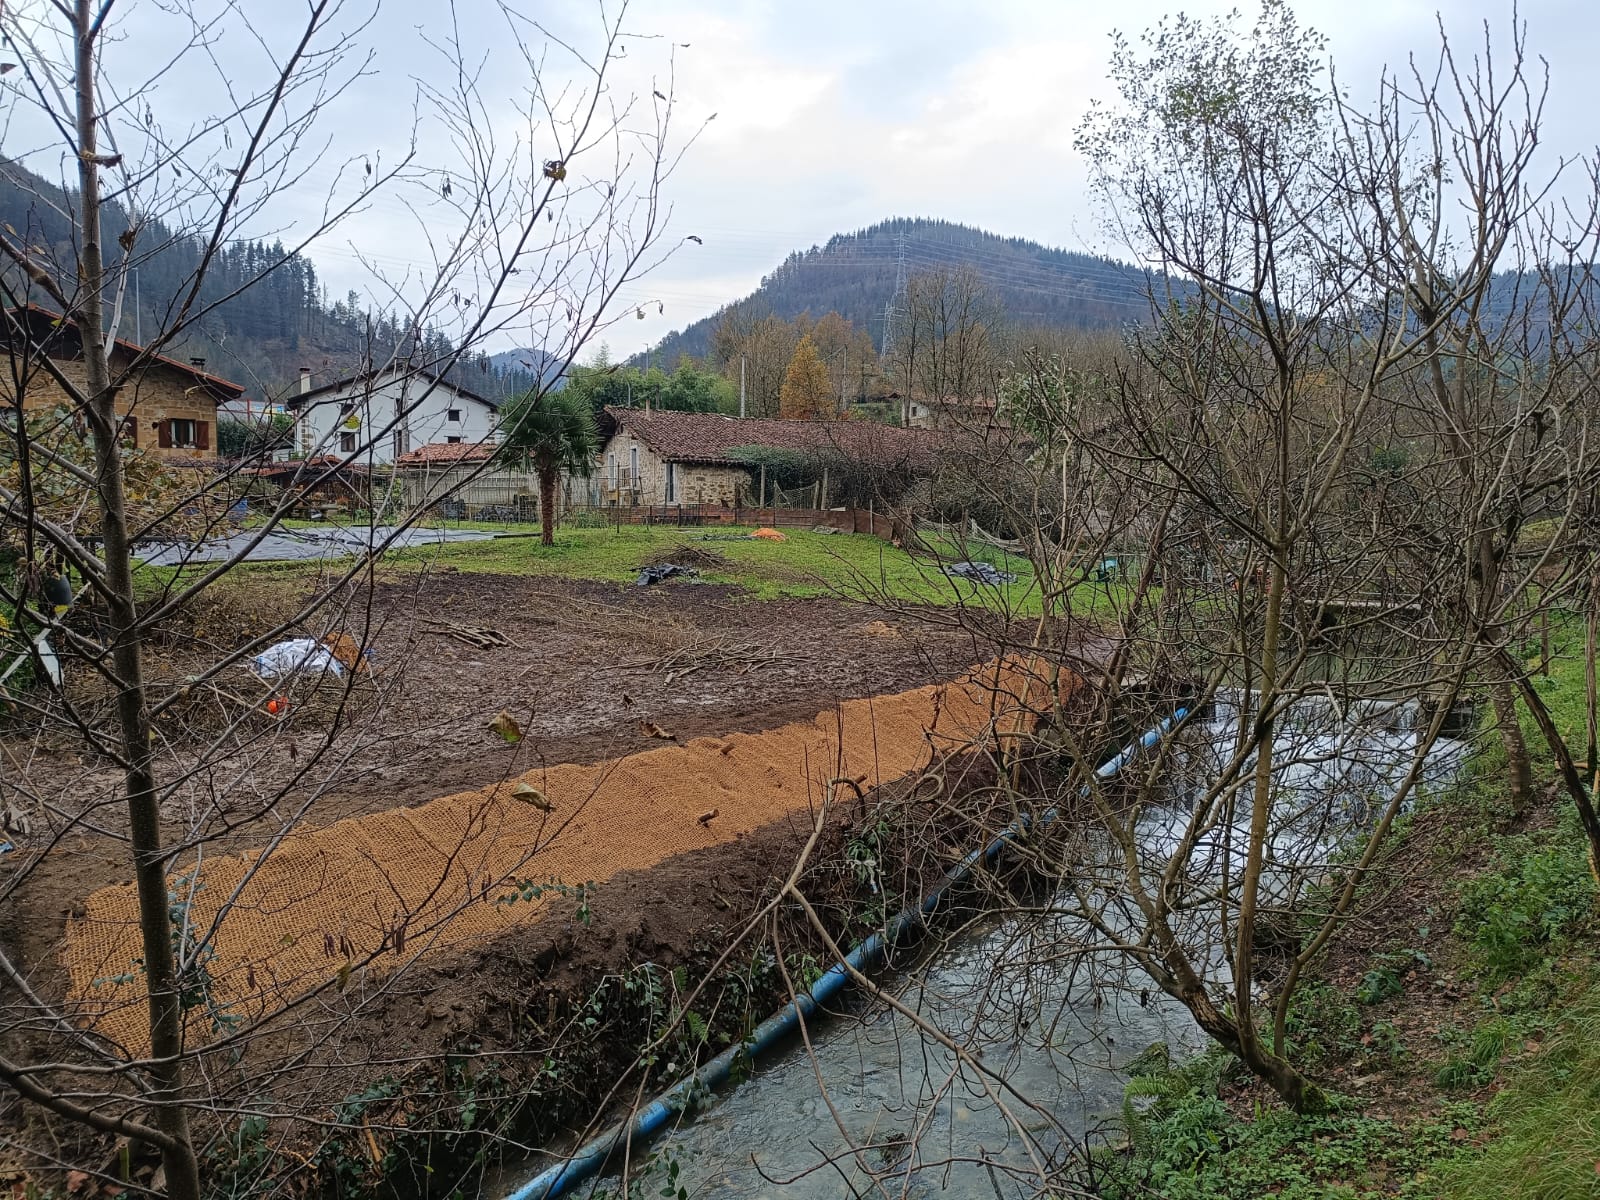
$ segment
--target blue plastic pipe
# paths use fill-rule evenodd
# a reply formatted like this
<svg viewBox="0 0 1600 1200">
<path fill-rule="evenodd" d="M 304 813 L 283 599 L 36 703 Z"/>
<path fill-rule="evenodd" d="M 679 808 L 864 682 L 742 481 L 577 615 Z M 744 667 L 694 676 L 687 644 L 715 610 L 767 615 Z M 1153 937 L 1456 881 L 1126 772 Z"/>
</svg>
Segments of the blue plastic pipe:
<svg viewBox="0 0 1600 1200">
<path fill-rule="evenodd" d="M 853 970 L 863 973 L 881 964 L 890 948 L 925 928 L 928 919 L 951 889 L 964 881 L 979 862 L 992 862 L 1008 844 L 1029 831 L 1036 821 L 1025 815 L 1018 818 L 986 846 L 968 853 L 916 907 L 905 909 L 818 978 L 812 987 L 758 1026 L 744 1043 L 728 1048 L 633 1115 L 585 1144 L 570 1158 L 543 1171 L 531 1181 L 507 1195 L 504 1200 L 553 1200 L 598 1172 L 613 1153 L 625 1143 L 643 1144 L 664 1128 L 673 1117 L 687 1111 L 694 1098 L 726 1082 L 740 1058 L 750 1063 L 799 1031 L 801 1020 L 808 1020 L 847 986 Z M 1110 779 L 1142 752 L 1156 745 L 1189 711 L 1181 708 L 1095 770 L 1098 779 Z M 1038 816 L 1036 824 L 1042 828 L 1054 820 L 1059 810 L 1053 806 Z M 1080 789 L 1080 797 L 1089 795 L 1090 784 Z"/>
</svg>

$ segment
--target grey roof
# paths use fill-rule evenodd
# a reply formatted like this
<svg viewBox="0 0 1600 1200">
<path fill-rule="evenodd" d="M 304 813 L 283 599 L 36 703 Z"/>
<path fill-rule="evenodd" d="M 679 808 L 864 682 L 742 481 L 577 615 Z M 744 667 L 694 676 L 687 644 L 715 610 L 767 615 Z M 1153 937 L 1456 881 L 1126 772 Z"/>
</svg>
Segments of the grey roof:
<svg viewBox="0 0 1600 1200">
<path fill-rule="evenodd" d="M 362 390 L 368 384 L 388 375 L 408 375 L 425 379 L 438 387 L 446 388 L 459 395 L 483 404 L 496 412 L 501 406 L 500 401 L 488 398 L 463 387 L 428 369 L 390 364 L 371 371 L 355 374 L 288 397 L 283 401 L 285 408 L 297 408 L 320 396 L 343 389 Z"/>
</svg>

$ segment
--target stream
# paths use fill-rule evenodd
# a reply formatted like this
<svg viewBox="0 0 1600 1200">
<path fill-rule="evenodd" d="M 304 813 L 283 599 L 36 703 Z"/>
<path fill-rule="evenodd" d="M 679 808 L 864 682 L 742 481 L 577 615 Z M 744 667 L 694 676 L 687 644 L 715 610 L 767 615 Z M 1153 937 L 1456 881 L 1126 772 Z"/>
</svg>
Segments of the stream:
<svg viewBox="0 0 1600 1200">
<path fill-rule="evenodd" d="M 811 1026 L 811 1048 L 798 1043 L 762 1061 L 751 1078 L 727 1089 L 650 1146 L 635 1148 L 632 1196 L 676 1195 L 680 1187 L 696 1200 L 819 1200 L 862 1195 L 1020 1200 L 1039 1191 L 1038 1165 L 1062 1161 L 1083 1138 L 1119 1114 L 1128 1063 L 1153 1043 L 1164 1042 L 1179 1059 L 1205 1044 L 1185 1011 L 1116 958 L 1068 956 L 1059 950 L 1082 935 L 1083 925 L 1065 914 L 1041 920 L 990 920 L 946 945 L 937 959 L 889 978 L 901 1003 L 954 1043 L 980 1054 L 984 1070 L 960 1062 L 941 1041 L 886 1005 L 857 1006 L 854 1016 Z M 1368 799 L 1402 775 L 1416 746 L 1416 704 L 1342 706 L 1330 698 L 1300 703 L 1282 720 L 1275 746 L 1275 804 L 1262 893 L 1270 898 L 1304 873 L 1282 867 L 1325 864 L 1349 833 L 1375 820 Z M 1148 810 L 1138 826 L 1139 842 L 1155 865 L 1176 845 L 1192 797 L 1217 775 L 1236 726 L 1236 700 L 1225 698 L 1183 739 L 1169 783 L 1174 804 Z M 1246 785 L 1233 827 L 1223 822 L 1197 841 L 1188 866 L 1202 876 L 1214 877 L 1226 855 L 1237 854 L 1249 809 Z M 1424 763 L 1423 780 L 1428 787 L 1449 786 L 1466 754 L 1465 744 L 1442 738 Z M 535 1174 L 545 1161 L 500 1173 L 484 1194 L 503 1195 Z M 571 1195 L 617 1197 L 621 1186 L 615 1176 L 575 1187 Z"/>
</svg>

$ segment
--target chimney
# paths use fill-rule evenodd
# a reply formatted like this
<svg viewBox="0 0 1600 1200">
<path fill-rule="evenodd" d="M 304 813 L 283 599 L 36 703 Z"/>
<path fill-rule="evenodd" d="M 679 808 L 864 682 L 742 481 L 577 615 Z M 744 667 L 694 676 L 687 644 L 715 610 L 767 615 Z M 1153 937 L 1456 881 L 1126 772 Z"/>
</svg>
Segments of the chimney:
<svg viewBox="0 0 1600 1200">
<path fill-rule="evenodd" d="M 198 370 L 204 370 L 206 363 L 206 358 L 202 356 L 195 356 L 190 358 L 190 365 Z"/>
<path fill-rule="evenodd" d="M 311 391 L 311 378 L 312 372 L 310 367 L 306 366 L 299 367 L 299 390 L 302 395 Z"/>
</svg>

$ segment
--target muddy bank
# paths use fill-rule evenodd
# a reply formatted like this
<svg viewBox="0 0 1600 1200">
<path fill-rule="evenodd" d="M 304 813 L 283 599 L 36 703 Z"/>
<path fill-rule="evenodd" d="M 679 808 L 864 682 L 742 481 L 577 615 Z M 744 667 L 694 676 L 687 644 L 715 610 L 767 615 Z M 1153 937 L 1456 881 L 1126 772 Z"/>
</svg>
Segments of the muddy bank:
<svg viewBox="0 0 1600 1200">
<path fill-rule="evenodd" d="M 672 743 L 593 765 L 557 764 L 532 770 L 513 783 L 446 795 L 422 805 L 352 818 L 311 831 L 290 831 L 273 846 L 210 859 L 175 877 L 173 903 L 204 950 L 203 1006 L 191 1005 L 188 1042 L 207 1041 L 211 1023 L 241 1028 L 310 990 L 350 985 L 544 919 L 573 897 L 630 870 L 642 870 L 692 850 L 732 844 L 786 816 L 811 813 L 842 788 L 858 791 L 887 786 L 988 737 L 991 726 L 1023 718 L 1004 707 L 1003 691 L 1024 686 L 1011 671 L 997 696 L 990 671 L 943 684 L 845 702 L 810 718 L 765 731 Z M 81 1023 L 139 1054 L 144 1044 L 143 982 L 126 970 L 142 953 L 140 904 L 135 888 L 123 886 L 94 891 L 68 929 L 60 956 L 73 977 L 69 1000 Z"/>
<path fill-rule="evenodd" d="M 815 828 L 811 817 L 797 813 L 729 845 L 679 855 L 645 871 L 624 873 L 590 895 L 569 897 L 565 915 L 472 949 L 432 960 L 371 988 L 323 998 L 248 1048 L 242 1063 L 213 1077 L 232 1079 L 225 1102 L 262 1104 L 261 1080 L 277 1078 L 271 1104 L 278 1114 L 241 1153 L 270 1156 L 276 1185 L 314 1194 L 447 1195 L 459 1187 L 470 1194 L 486 1169 L 557 1139 L 601 1125 L 744 1035 L 789 996 L 785 976 L 802 987 L 832 960 L 825 941 L 791 900 L 772 904 Z M 803 892 L 837 943 L 851 945 L 939 878 L 981 828 L 1003 820 L 988 760 L 968 755 L 924 776 L 840 804 L 823 829 L 799 878 Z M 329 1136 L 309 1122 L 331 1111 L 352 1125 Z M 864 861 L 876 857 L 905 865 L 891 877 L 862 868 Z"/>
<path fill-rule="evenodd" d="M 971 637 L 832 600 L 753 602 L 724 587 L 690 584 L 643 589 L 570 581 L 446 572 L 389 581 L 350 593 L 325 619 L 367 645 L 379 673 L 334 720 L 310 705 L 277 722 L 260 715 L 238 729 L 219 734 L 220 713 L 182 711 L 160 727 L 166 844 L 195 846 L 209 856 L 264 844 L 290 820 L 314 827 L 516 777 L 541 763 L 589 763 L 661 744 L 641 731 L 647 722 L 679 739 L 763 730 L 817 714 L 837 701 L 943 681 L 974 660 Z M 90 892 L 131 877 L 115 767 L 83 752 L 70 735 L 1 732 L 0 806 L 26 818 L 28 833 L 8 832 L 19 852 L 0 858 L 0 938 L 45 994 L 61 992 L 55 958 L 66 922 Z M 244 576 L 182 617 L 153 650 L 150 674 L 158 699 L 215 657 L 279 618 L 310 591 L 302 578 Z M 514 714 L 525 737 L 509 746 L 488 728 L 501 710 Z M 505 645 L 480 649 L 455 636 L 459 630 L 495 630 Z M 93 679 L 78 685 L 93 700 Z"/>
</svg>

